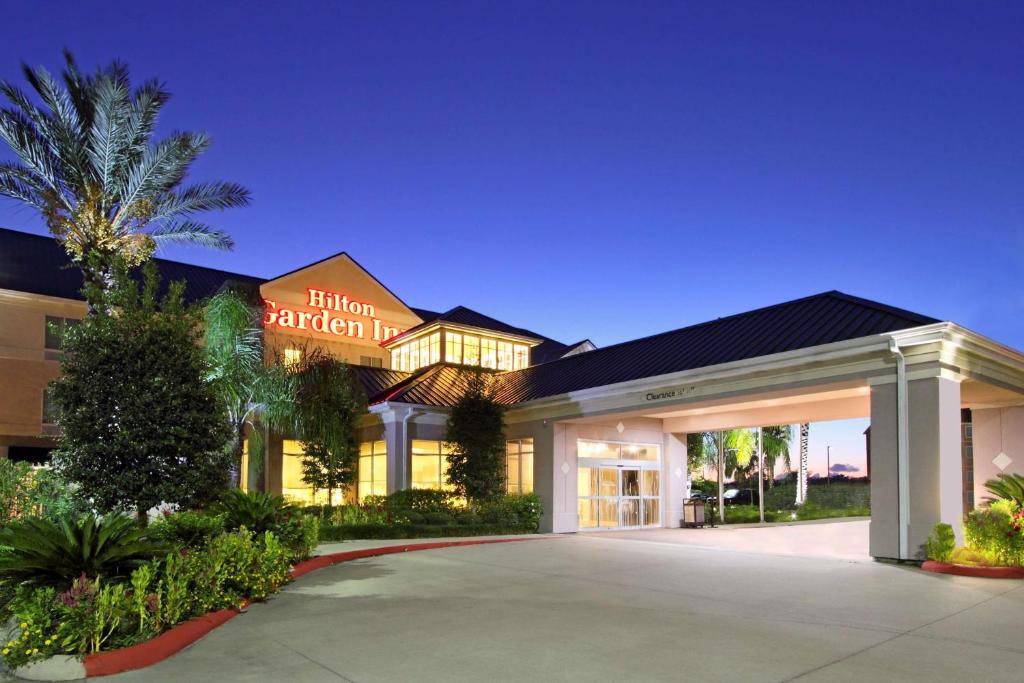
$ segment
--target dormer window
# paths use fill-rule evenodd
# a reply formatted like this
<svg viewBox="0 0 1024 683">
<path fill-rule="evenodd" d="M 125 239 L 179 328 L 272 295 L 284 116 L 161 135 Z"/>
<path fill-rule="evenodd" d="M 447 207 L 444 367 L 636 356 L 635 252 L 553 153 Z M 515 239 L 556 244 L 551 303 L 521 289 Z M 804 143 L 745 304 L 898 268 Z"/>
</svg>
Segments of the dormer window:
<svg viewBox="0 0 1024 683">
<path fill-rule="evenodd" d="M 483 329 L 478 330 L 435 323 L 414 336 L 405 338 L 399 337 L 384 343 L 391 353 L 391 369 L 411 372 L 442 361 L 442 349 L 445 363 L 478 367 L 502 371 L 516 370 L 528 367 L 530 363 L 530 347 L 538 342 L 529 338 L 518 338 Z"/>
</svg>

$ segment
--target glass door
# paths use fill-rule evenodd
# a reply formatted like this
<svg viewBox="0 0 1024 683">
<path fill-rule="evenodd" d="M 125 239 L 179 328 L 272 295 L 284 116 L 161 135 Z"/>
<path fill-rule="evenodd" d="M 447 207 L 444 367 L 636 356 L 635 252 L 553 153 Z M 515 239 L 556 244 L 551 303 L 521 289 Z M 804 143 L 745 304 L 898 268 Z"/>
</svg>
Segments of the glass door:
<svg viewBox="0 0 1024 683">
<path fill-rule="evenodd" d="M 660 472 L 653 468 L 617 466 L 578 467 L 578 505 L 579 525 L 581 529 L 643 528 L 661 525 L 660 510 Z"/>
</svg>

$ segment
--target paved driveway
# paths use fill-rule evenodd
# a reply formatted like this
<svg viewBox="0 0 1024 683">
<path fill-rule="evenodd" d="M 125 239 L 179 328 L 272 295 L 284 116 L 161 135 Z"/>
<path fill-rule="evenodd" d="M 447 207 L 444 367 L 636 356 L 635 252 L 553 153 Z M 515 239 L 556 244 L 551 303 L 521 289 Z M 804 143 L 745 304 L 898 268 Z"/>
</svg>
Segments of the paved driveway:
<svg viewBox="0 0 1024 683">
<path fill-rule="evenodd" d="M 147 670 L 109 678 L 110 683 L 137 681 L 503 681 L 507 680 L 822 681 L 1020 681 L 1024 670 L 1024 587 L 1021 583 L 932 575 L 909 568 L 871 562 L 758 554 L 578 534 L 516 543 L 425 551 L 362 560 L 318 571 L 298 580 L 268 604 L 257 605 L 182 653 Z"/>
</svg>

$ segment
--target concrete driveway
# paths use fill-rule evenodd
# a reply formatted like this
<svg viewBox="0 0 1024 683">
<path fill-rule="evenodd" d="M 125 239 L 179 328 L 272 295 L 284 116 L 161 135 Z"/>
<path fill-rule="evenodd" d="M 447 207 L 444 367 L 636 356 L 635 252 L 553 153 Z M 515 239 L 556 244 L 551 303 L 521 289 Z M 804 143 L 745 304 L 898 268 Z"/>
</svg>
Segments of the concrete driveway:
<svg viewBox="0 0 1024 683">
<path fill-rule="evenodd" d="M 1018 582 L 939 576 L 910 568 L 871 562 L 750 553 L 591 535 L 577 535 L 503 544 L 424 551 L 362 560 L 321 570 L 300 579 L 267 604 L 257 605 L 185 651 L 150 669 L 108 678 L 111 683 L 135 681 L 543 681 L 679 680 L 700 681 L 1017 681 L 1024 671 L 1024 586 Z"/>
</svg>

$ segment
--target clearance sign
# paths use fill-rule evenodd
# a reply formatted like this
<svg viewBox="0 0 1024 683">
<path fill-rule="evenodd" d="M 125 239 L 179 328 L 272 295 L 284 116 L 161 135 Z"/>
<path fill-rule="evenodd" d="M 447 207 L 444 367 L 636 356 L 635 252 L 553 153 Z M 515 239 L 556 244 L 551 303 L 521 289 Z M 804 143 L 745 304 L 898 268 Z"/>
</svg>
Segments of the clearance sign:
<svg viewBox="0 0 1024 683">
<path fill-rule="evenodd" d="M 277 302 L 269 299 L 264 299 L 265 309 L 264 325 L 268 327 L 277 327 L 295 330 L 310 331 L 344 337 L 366 339 L 368 334 L 371 340 L 381 342 L 400 333 L 401 329 L 384 324 L 375 316 L 375 305 L 349 299 L 347 295 L 313 288 L 308 288 L 307 305 L 315 311 L 293 309 L 279 306 Z"/>
</svg>

